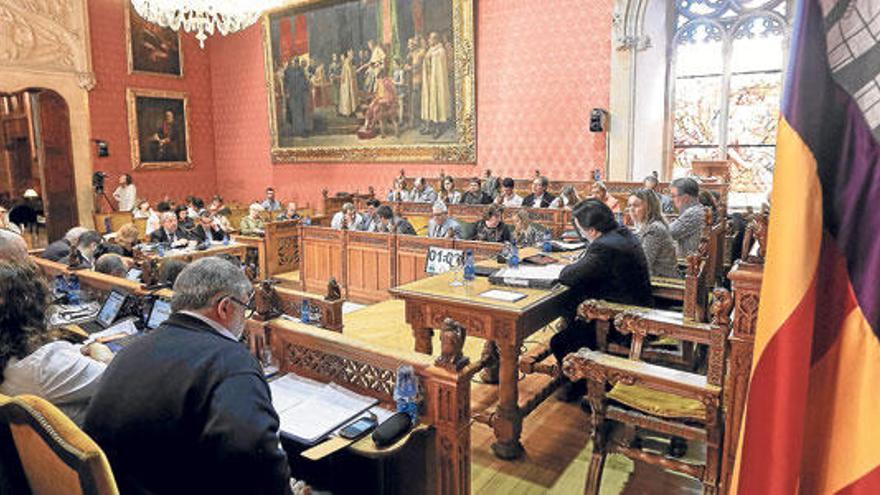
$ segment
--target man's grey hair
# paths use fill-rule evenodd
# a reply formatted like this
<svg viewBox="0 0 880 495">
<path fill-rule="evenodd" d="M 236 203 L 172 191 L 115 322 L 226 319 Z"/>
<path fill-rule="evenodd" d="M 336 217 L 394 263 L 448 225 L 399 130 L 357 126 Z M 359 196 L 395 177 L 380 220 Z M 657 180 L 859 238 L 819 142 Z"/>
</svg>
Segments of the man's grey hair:
<svg viewBox="0 0 880 495">
<path fill-rule="evenodd" d="M 27 245 L 24 239 L 20 236 L 12 232 L 5 230 L 0 230 L 0 261 L 24 262 L 28 259 Z"/>
<path fill-rule="evenodd" d="M 125 277 L 127 272 L 125 264 L 120 255 L 113 253 L 107 253 L 100 256 L 95 263 L 94 271 L 118 277 Z"/>
<path fill-rule="evenodd" d="M 177 217 L 176 213 L 175 213 L 171 211 L 166 211 L 168 212 L 163 212 L 160 217 L 160 222 L 164 223 L 166 220 L 171 219 L 176 219 Z"/>
<path fill-rule="evenodd" d="M 685 194 L 697 199 L 699 195 L 699 183 L 692 178 L 688 177 L 675 179 L 671 184 L 671 187 L 675 187 L 678 191 L 679 194 Z"/>
<path fill-rule="evenodd" d="M 201 310 L 209 307 L 216 303 L 218 296 L 230 296 L 238 298 L 241 302 L 245 302 L 253 288 L 250 282 L 241 270 L 230 262 L 217 257 L 206 257 L 190 263 L 178 276 L 173 287 L 174 295 L 172 301 L 172 311 L 191 310 Z"/>
<path fill-rule="evenodd" d="M 68 230 L 64 237 L 65 241 L 66 240 L 73 246 L 77 245 L 79 239 L 81 235 L 90 230 L 86 228 L 81 226 L 77 226 L 72 228 Z"/>
</svg>

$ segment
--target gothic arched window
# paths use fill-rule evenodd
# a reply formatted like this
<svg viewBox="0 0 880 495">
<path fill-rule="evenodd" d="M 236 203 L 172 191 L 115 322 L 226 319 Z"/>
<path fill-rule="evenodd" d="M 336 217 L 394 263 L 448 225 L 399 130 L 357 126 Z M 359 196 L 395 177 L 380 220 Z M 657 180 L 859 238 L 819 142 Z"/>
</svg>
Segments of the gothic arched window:
<svg viewBox="0 0 880 495">
<path fill-rule="evenodd" d="M 671 63 L 671 106 L 673 114 L 672 139 L 674 160 L 672 173 L 675 177 L 688 174 L 693 160 L 723 159 L 728 156 L 731 161 L 731 191 L 735 193 L 759 193 L 761 197 L 771 186 L 775 152 L 776 130 L 782 88 L 785 53 L 788 37 L 788 0 L 674 0 L 676 4 Z"/>
</svg>

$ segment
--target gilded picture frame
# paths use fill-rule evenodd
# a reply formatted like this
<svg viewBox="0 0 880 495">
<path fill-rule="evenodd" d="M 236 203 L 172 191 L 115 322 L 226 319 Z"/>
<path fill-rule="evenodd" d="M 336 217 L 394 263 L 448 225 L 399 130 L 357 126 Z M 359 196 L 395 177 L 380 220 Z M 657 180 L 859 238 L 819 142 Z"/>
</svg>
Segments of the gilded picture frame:
<svg viewBox="0 0 880 495">
<path fill-rule="evenodd" d="M 305 0 L 288 4 L 263 13 L 262 28 L 272 162 L 276 164 L 311 162 L 406 162 L 471 164 L 476 162 L 475 43 L 473 0 L 414 0 L 410 2 L 345 0 Z M 445 120 L 434 122 L 420 118 L 425 94 L 430 92 L 429 86 L 410 82 L 418 71 L 413 53 L 421 49 L 426 61 L 439 41 L 441 31 L 445 48 L 450 106 Z M 360 46 L 369 58 L 358 73 L 354 111 L 347 117 L 342 109 L 346 84 L 345 65 L 353 69 L 359 66 L 352 41 L 353 36 L 362 36 Z M 398 99 L 397 118 L 391 112 L 371 111 L 382 93 L 379 89 L 392 75 Z M 312 112 L 312 132 L 297 133 L 300 108 L 291 108 L 299 101 L 309 100 L 309 96 L 298 99 L 290 94 L 306 94 L 307 89 L 291 92 L 291 87 L 312 89 L 311 102 L 300 104 Z M 389 23 L 388 9 L 417 9 L 427 19 L 415 27 L 406 25 L 416 14 L 399 12 Z M 375 71 L 372 91 L 363 91 L 361 72 Z M 338 21 L 327 11 L 334 10 L 338 13 L 336 19 L 351 19 L 360 14 L 359 22 L 350 26 Z M 316 25 L 308 37 L 296 35 L 310 19 Z M 383 20 L 394 28 L 394 45 L 386 44 L 388 30 L 382 27 Z M 326 95 L 316 95 L 316 77 L 326 82 Z M 440 31 L 436 19 L 431 27 L 428 23 L 437 18 L 450 21 L 447 30 Z M 376 63 L 376 46 L 384 47 L 383 63 Z M 329 26 L 336 31 L 329 42 L 321 38 Z M 305 75 L 290 76 L 290 66 L 301 67 Z M 340 53 L 341 76 L 332 68 Z M 324 132 L 319 131 L 319 118 L 324 118 Z M 401 71 L 406 84 L 396 84 Z M 402 32 L 408 27 L 412 38 Z M 346 129 L 335 134 L 330 129 Z M 425 88 L 418 92 L 406 88 Z M 374 30 L 370 40 L 367 30 Z M 302 49 L 303 39 L 308 48 Z M 434 94 L 445 91 L 434 89 Z"/>
<path fill-rule="evenodd" d="M 127 88 L 127 106 L 132 168 L 145 170 L 192 169 L 192 146 L 189 120 L 190 108 L 187 93 L 134 88 Z"/>
<path fill-rule="evenodd" d="M 179 79 L 184 77 L 184 57 L 180 32 L 154 25 L 141 18 L 132 7 L 130 2 L 126 1 L 124 6 L 126 45 L 128 74 L 138 74 L 173 78 Z"/>
</svg>

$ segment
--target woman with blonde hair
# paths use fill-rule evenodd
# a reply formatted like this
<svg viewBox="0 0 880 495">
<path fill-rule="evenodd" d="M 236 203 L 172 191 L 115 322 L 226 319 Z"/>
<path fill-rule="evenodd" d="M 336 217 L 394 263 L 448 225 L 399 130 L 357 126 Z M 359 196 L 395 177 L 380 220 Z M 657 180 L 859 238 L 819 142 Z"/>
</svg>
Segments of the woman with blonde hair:
<svg viewBox="0 0 880 495">
<path fill-rule="evenodd" d="M 240 233 L 243 235 L 261 235 L 264 233 L 265 223 L 262 217 L 266 210 L 261 204 L 254 202 L 249 207 L 249 214 L 241 219 L 240 224 Z"/>
<path fill-rule="evenodd" d="M 523 247 L 534 246 L 543 242 L 545 236 L 550 230 L 538 223 L 531 220 L 528 210 L 524 209 L 519 209 L 513 214 L 512 221 L 514 228 L 513 239 L 519 247 Z"/>
<path fill-rule="evenodd" d="M 652 276 L 663 277 L 680 277 L 677 264 L 675 243 L 669 231 L 667 223 L 663 216 L 661 206 L 656 194 L 647 189 L 639 189 L 629 196 L 626 210 L 634 226 L 634 232 L 641 242 L 647 261 L 649 271 Z"/>
</svg>

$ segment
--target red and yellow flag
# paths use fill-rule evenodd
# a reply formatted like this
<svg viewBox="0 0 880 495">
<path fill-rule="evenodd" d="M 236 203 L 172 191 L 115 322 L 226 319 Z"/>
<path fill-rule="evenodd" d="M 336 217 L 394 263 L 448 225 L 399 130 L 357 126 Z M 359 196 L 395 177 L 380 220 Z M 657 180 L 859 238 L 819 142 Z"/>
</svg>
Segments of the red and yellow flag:
<svg viewBox="0 0 880 495">
<path fill-rule="evenodd" d="M 731 493 L 748 494 L 880 494 L 880 215 L 880 86 L 880 37 L 875 27 L 880 13 L 880 0 L 798 0 L 778 135 L 767 252 L 748 397 Z"/>
</svg>

